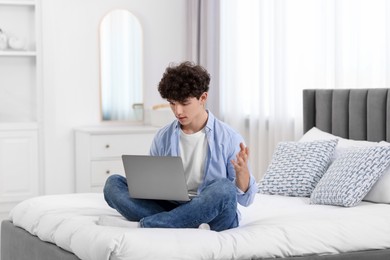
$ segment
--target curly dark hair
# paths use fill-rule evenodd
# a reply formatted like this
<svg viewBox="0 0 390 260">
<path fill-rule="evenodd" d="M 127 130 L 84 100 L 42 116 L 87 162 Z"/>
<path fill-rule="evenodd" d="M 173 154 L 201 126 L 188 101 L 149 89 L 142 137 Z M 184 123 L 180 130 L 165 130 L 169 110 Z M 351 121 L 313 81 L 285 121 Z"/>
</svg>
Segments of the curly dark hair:
<svg viewBox="0 0 390 260">
<path fill-rule="evenodd" d="M 168 67 L 164 73 L 162 78 L 158 86 L 158 90 L 162 98 L 169 100 L 175 101 L 182 102 L 189 98 L 194 97 L 199 99 L 201 95 L 209 90 L 210 76 L 206 69 L 199 65 L 197 65 L 192 62 L 186 61 L 178 65 L 172 64 Z"/>
</svg>

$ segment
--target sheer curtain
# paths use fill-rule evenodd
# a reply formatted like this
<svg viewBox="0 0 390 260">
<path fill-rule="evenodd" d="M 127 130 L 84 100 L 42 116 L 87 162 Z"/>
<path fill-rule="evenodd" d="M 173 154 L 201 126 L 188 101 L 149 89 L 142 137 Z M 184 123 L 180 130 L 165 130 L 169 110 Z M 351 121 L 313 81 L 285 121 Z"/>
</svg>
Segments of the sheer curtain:
<svg viewBox="0 0 390 260">
<path fill-rule="evenodd" d="M 187 0 L 188 11 L 187 16 L 187 21 L 188 57 L 193 61 L 206 67 L 211 76 L 210 87 L 207 108 L 214 113 L 218 118 L 220 114 L 220 96 L 219 98 L 220 89 L 219 74 L 220 66 L 220 0 Z"/>
<path fill-rule="evenodd" d="M 218 111 L 220 118 L 235 128 L 243 134 L 251 151 L 251 163 L 255 175 L 259 180 L 266 170 L 277 142 L 288 140 L 297 140 L 302 134 L 302 88 L 375 88 L 390 87 L 390 1 L 384 0 L 251 0 L 242 1 L 236 0 L 220 0 L 218 4 L 220 31 L 215 37 L 219 37 L 219 65 L 217 70 L 219 81 L 218 97 L 219 97 Z"/>
</svg>

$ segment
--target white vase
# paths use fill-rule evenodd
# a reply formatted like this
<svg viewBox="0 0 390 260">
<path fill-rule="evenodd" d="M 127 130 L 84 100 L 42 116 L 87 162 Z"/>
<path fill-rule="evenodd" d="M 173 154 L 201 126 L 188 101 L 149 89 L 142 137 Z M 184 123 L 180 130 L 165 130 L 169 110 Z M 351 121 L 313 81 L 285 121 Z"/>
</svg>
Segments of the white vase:
<svg viewBox="0 0 390 260">
<path fill-rule="evenodd" d="M 25 41 L 19 38 L 15 37 L 10 37 L 8 41 L 8 44 L 11 49 L 17 50 L 21 50 L 25 49 Z"/>
</svg>

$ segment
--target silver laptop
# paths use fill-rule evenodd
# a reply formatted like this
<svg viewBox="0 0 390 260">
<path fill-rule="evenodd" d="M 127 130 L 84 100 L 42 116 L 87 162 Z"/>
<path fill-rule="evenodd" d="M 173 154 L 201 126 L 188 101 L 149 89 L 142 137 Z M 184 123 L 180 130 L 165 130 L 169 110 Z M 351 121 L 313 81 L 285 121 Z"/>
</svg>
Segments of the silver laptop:
<svg viewBox="0 0 390 260">
<path fill-rule="evenodd" d="M 122 155 L 122 159 L 127 180 L 128 188 L 130 197 L 134 198 L 145 199 L 171 200 L 178 201 L 189 201 L 190 199 L 187 188 L 182 161 L 180 157 L 158 156 L 136 155 Z"/>
</svg>

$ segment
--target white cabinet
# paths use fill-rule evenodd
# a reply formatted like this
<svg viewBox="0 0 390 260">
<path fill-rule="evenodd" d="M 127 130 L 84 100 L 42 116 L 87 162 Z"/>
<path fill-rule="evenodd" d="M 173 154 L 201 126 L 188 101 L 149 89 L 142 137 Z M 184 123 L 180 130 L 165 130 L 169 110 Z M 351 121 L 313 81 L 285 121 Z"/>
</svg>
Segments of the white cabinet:
<svg viewBox="0 0 390 260">
<path fill-rule="evenodd" d="M 0 203 L 17 202 L 29 197 L 34 196 L 38 194 L 39 177 L 38 166 L 38 156 L 37 152 L 38 146 L 38 139 L 37 132 L 33 130 L 20 130 L 16 131 L 1 131 L 0 136 Z"/>
<path fill-rule="evenodd" d="M 124 171 L 121 156 L 124 154 L 131 154 L 144 155 L 149 154 L 150 145 L 158 128 L 147 126 L 103 126 L 99 127 L 92 127 L 80 128 L 75 130 L 76 180 L 76 192 L 101 192 L 107 178 L 112 174 L 119 174 L 124 175 Z"/>
<path fill-rule="evenodd" d="M 4 216 L 17 203 L 27 198 L 41 194 L 41 181 L 42 171 L 41 150 L 42 108 L 41 51 L 40 0 L 0 0 L 0 29 L 2 29 L 0 55 L 0 216 Z"/>
</svg>

